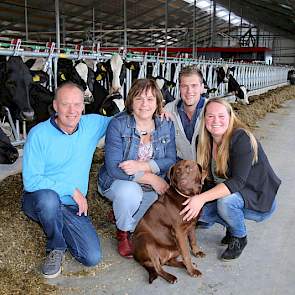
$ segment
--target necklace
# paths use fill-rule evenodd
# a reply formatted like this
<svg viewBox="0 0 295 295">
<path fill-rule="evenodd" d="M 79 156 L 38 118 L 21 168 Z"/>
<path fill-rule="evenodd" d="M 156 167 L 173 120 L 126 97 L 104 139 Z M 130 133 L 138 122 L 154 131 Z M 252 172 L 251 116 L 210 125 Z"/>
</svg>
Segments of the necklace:
<svg viewBox="0 0 295 295">
<path fill-rule="evenodd" d="M 137 122 L 136 127 L 137 130 L 140 135 L 141 136 L 145 136 L 152 133 L 154 131 L 155 127 L 153 120 L 152 122 L 150 122 L 139 124 Z M 139 128 L 142 127 L 144 128 Z"/>
<path fill-rule="evenodd" d="M 140 135 L 140 136 L 144 136 L 150 134 L 154 131 L 154 127 L 153 129 L 148 130 L 150 131 L 146 130 L 141 130 L 137 129 Z"/>
</svg>

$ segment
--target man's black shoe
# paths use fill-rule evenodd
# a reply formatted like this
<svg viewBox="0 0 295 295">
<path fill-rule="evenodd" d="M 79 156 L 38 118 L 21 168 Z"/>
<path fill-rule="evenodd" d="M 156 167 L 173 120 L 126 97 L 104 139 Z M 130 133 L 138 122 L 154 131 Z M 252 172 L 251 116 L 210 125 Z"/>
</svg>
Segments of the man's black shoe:
<svg viewBox="0 0 295 295">
<path fill-rule="evenodd" d="M 222 259 L 226 261 L 238 258 L 241 254 L 243 250 L 247 244 L 247 236 L 240 238 L 232 236 L 230 240 L 230 242 L 227 248 L 221 256 L 221 260 Z"/>
<path fill-rule="evenodd" d="M 226 245 L 230 243 L 230 240 L 232 236 L 230 233 L 228 229 L 226 230 L 226 234 L 221 241 L 221 244 Z"/>
</svg>

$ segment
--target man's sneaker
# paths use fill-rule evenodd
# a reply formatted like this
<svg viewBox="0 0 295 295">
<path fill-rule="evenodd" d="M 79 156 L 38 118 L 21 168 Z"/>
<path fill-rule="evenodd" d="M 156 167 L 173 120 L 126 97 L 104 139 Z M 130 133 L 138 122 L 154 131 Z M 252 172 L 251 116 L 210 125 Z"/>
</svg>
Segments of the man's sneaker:
<svg viewBox="0 0 295 295">
<path fill-rule="evenodd" d="M 223 238 L 220 243 L 223 245 L 225 245 L 229 244 L 232 236 L 227 228 L 226 233 L 226 234 Z"/>
<path fill-rule="evenodd" d="M 42 273 L 45 278 L 54 278 L 58 276 L 61 272 L 61 267 L 64 255 L 64 251 L 60 250 L 52 250 L 48 255 L 46 258 L 44 263 L 42 267 Z"/>
<path fill-rule="evenodd" d="M 240 238 L 232 236 L 230 240 L 229 244 L 227 248 L 221 256 L 222 259 L 226 261 L 238 258 L 241 254 L 243 250 L 247 244 L 247 236 Z"/>
</svg>

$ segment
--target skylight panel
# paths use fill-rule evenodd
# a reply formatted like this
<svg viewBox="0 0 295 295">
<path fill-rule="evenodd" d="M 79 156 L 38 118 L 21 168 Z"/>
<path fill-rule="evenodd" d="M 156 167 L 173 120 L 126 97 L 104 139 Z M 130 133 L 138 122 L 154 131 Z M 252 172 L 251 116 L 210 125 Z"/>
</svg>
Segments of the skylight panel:
<svg viewBox="0 0 295 295">
<path fill-rule="evenodd" d="M 220 17 L 221 18 L 225 17 L 223 16 L 228 16 L 228 12 L 224 11 L 225 10 L 221 10 L 217 12 L 216 11 L 216 16 Z"/>
<path fill-rule="evenodd" d="M 213 6 L 210 0 L 202 0 L 200 1 L 196 1 L 196 7 L 200 8 L 201 10 L 205 11 L 209 14 L 212 14 L 213 8 Z M 216 4 L 216 17 L 223 19 L 224 21 L 228 22 L 229 18 L 229 11 L 224 7 L 218 4 Z M 240 17 L 231 12 L 230 23 L 236 26 L 240 23 Z M 186 2 L 192 4 L 194 3 L 194 0 L 183 0 Z M 243 23 L 249 24 L 249 22 L 244 19 L 243 18 Z M 238 21 L 237 19 L 238 17 Z"/>
<path fill-rule="evenodd" d="M 202 8 L 206 8 L 206 7 L 210 6 L 210 2 L 205 0 L 201 0 L 203 1 L 196 1 L 196 6 L 202 9 Z M 194 2 L 193 0 L 192 2 Z"/>
</svg>

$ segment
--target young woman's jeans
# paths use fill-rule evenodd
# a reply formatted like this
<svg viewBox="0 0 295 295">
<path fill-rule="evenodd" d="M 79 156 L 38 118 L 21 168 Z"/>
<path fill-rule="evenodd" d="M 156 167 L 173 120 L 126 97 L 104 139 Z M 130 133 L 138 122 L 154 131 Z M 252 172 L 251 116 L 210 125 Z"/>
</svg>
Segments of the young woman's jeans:
<svg viewBox="0 0 295 295">
<path fill-rule="evenodd" d="M 216 222 L 221 224 L 225 226 L 229 231 L 231 235 L 237 237 L 241 238 L 246 236 L 247 234 L 245 223 L 245 219 L 252 220 L 257 222 L 261 222 L 271 216 L 274 211 L 276 207 L 276 202 L 275 200 L 270 211 L 265 213 L 251 210 L 244 208 L 244 201 L 240 193 L 237 192 L 224 197 L 212 202 L 206 203 L 203 207 L 199 220 L 200 221 L 206 223 L 210 226 Z"/>
<path fill-rule="evenodd" d="M 135 230 L 136 226 L 140 220 L 152 204 L 157 200 L 158 196 L 155 191 L 143 191 L 142 187 L 136 182 L 123 180 L 115 180 L 112 184 L 110 188 L 102 192 L 102 195 L 106 197 L 113 202 L 113 209 L 116 221 L 116 225 L 119 230 L 125 231 L 129 231 L 133 232 Z"/>
<path fill-rule="evenodd" d="M 92 224 L 88 216 L 77 216 L 78 206 L 67 206 L 62 204 L 58 195 L 54 190 L 44 189 L 30 193 L 24 192 L 22 199 L 22 209 L 26 215 L 41 225 L 46 235 L 47 239 L 46 248 L 47 252 L 53 250 L 60 250 L 64 251 L 68 248 L 71 253 L 78 261 L 87 266 L 93 266 L 99 263 L 102 259 L 100 242 L 95 229 Z"/>
</svg>

